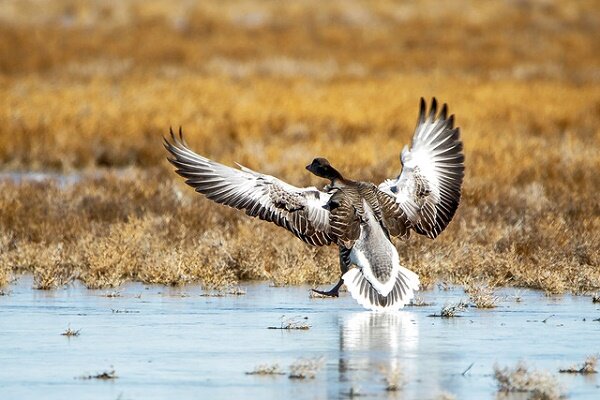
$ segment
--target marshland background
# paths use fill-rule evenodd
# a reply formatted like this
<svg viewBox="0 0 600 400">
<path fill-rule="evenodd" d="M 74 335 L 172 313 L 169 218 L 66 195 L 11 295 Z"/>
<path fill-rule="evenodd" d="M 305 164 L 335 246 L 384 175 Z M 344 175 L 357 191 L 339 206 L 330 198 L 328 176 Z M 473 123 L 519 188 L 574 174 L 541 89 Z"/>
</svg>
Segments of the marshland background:
<svg viewBox="0 0 600 400">
<path fill-rule="evenodd" d="M 409 242 L 397 242 L 403 264 L 420 274 L 425 285 L 441 279 L 461 284 L 480 283 L 538 288 L 553 292 L 591 292 L 600 288 L 600 1 L 421 1 L 417 2 L 317 1 L 286 2 L 264 1 L 45 1 L 3 0 L 0 7 L 0 285 L 22 272 L 32 272 L 36 288 L 55 288 L 76 279 L 91 288 L 113 286 L 129 280 L 170 284 L 198 282 L 208 286 L 221 286 L 252 279 L 272 280 L 275 284 L 322 283 L 335 280 L 339 274 L 336 248 L 312 249 L 268 223 L 252 221 L 243 213 L 210 203 L 185 186 L 166 161 L 161 141 L 170 126 L 183 127 L 192 149 L 224 163 L 238 162 L 298 185 L 323 185 L 303 168 L 315 156 L 325 156 L 349 177 L 377 182 L 400 173 L 399 152 L 412 136 L 421 96 L 447 102 L 462 131 L 466 156 L 466 175 L 461 206 L 447 230 L 435 241 L 413 235 Z"/>
</svg>

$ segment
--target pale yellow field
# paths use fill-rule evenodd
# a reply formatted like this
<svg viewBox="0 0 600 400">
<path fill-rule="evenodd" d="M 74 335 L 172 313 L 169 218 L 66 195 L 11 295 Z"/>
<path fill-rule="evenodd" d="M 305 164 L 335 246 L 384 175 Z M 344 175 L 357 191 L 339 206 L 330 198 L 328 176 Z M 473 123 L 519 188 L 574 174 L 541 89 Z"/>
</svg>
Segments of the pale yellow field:
<svg viewBox="0 0 600 400">
<path fill-rule="evenodd" d="M 334 281 L 338 273 L 336 249 L 311 249 L 275 227 L 204 200 L 181 182 L 165 159 L 161 141 L 170 126 L 183 127 L 192 149 L 225 163 L 238 162 L 299 185 L 324 183 L 303 169 L 316 156 L 326 157 L 348 177 L 378 182 L 399 172 L 399 151 L 411 138 L 421 96 L 447 102 L 462 131 L 466 157 L 466 173 L 462 204 L 449 228 L 435 241 L 413 236 L 409 242 L 397 242 L 403 264 L 419 273 L 426 284 L 439 280 L 528 286 L 553 291 L 593 291 L 600 287 L 600 101 L 600 1 L 560 2 L 419 2 L 412 4 L 356 2 L 203 2 L 127 1 L 119 4 L 63 0 L 51 2 L 7 1 L 0 3 L 0 167 L 1 171 L 35 170 L 82 174 L 82 179 L 73 185 L 0 181 L 0 283 L 19 271 L 33 271 L 41 288 L 53 287 L 78 278 L 91 287 L 114 286 L 127 279 L 176 284 L 191 281 L 218 286 L 246 279 L 270 279 L 279 284 Z"/>
</svg>

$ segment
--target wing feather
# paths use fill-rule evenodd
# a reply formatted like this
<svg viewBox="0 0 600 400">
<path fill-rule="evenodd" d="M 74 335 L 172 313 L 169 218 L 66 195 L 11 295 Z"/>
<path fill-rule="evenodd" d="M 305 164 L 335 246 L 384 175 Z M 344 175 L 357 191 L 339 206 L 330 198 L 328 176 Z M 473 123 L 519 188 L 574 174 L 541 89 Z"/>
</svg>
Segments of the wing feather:
<svg viewBox="0 0 600 400">
<path fill-rule="evenodd" d="M 435 97 L 428 112 L 424 98 L 420 103 L 420 110 L 411 148 L 405 147 L 401 154 L 402 172 L 396 179 L 388 179 L 379 185 L 379 190 L 394 201 L 386 201 L 384 213 L 396 216 L 395 225 L 408 225 L 418 233 L 433 238 L 439 235 L 445 228 L 453 217 L 460 201 L 462 184 L 464 175 L 464 153 L 459 128 L 454 128 L 454 115 L 448 116 L 447 104 L 443 105 L 441 111 L 437 114 L 438 104 Z M 395 236 L 394 232 L 390 230 L 391 234 Z"/>
<path fill-rule="evenodd" d="M 299 188 L 284 182 L 272 176 L 259 173 L 238 164 L 241 169 L 235 169 L 213 161 L 194 152 L 185 143 L 181 129 L 177 138 L 171 129 L 171 140 L 164 139 L 164 146 L 170 154 L 169 160 L 176 168 L 176 172 L 186 179 L 186 183 L 208 198 L 218 203 L 246 211 L 248 215 L 272 222 L 290 231 L 306 243 L 317 246 L 327 245 L 333 242 L 330 222 L 330 213 L 325 207 L 332 196 L 313 187 Z"/>
</svg>

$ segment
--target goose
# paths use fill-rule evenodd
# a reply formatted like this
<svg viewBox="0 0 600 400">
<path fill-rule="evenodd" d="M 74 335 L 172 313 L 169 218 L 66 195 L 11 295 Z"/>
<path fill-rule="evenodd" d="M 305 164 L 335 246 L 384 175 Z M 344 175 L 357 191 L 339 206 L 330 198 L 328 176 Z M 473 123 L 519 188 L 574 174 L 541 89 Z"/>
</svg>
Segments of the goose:
<svg viewBox="0 0 600 400">
<path fill-rule="evenodd" d="M 321 295 L 338 297 L 340 287 L 345 284 L 350 294 L 360 305 L 371 310 L 397 310 L 409 303 L 419 289 L 420 283 L 417 274 L 400 264 L 399 255 L 391 237 L 407 240 L 412 232 L 434 239 L 444 230 L 455 214 L 459 204 L 464 173 L 464 153 L 459 128 L 454 126 L 454 115 L 448 116 L 448 108 L 445 103 L 438 114 L 438 102 L 434 97 L 428 110 L 425 100 L 421 98 L 417 123 L 410 148 L 406 145 L 400 154 L 401 172 L 397 177 L 385 180 L 380 185 L 347 179 L 324 158 L 315 158 L 306 168 L 310 173 L 330 181 L 320 190 L 315 187 L 296 187 L 275 177 L 257 172 L 238 164 L 236 169 L 211 160 L 192 151 L 185 142 L 181 127 L 178 138 L 170 128 L 170 140 L 164 138 L 164 145 L 169 154 L 168 160 L 191 187 L 215 202 L 245 211 L 248 215 L 272 222 L 288 231 L 311 246 L 338 245 L 341 274 L 338 283 L 329 291 L 313 290 Z"/>
</svg>

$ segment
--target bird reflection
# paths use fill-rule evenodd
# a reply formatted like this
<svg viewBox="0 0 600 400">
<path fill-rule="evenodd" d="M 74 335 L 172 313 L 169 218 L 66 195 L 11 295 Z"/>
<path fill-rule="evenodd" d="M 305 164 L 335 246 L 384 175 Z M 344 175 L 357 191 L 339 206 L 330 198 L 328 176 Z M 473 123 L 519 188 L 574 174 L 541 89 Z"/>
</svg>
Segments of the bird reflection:
<svg viewBox="0 0 600 400">
<path fill-rule="evenodd" d="M 376 370 L 391 370 L 401 367 L 404 372 L 410 373 L 412 363 L 404 363 L 400 366 L 398 362 L 402 359 L 410 358 L 416 352 L 418 345 L 419 333 L 416 315 L 410 312 L 385 313 L 363 312 L 341 315 L 339 322 L 340 348 L 338 370 L 340 382 L 363 381 Z"/>
</svg>

